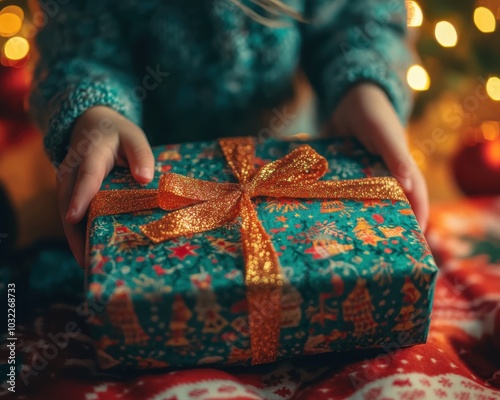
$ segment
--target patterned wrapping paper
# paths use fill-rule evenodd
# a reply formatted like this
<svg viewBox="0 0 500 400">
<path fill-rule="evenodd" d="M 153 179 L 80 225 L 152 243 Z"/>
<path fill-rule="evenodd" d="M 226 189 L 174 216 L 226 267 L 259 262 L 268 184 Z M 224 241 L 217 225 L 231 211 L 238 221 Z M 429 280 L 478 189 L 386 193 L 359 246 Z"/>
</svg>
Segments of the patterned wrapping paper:
<svg viewBox="0 0 500 400">
<path fill-rule="evenodd" d="M 402 347 L 426 342 L 434 285 L 437 270 L 433 258 L 408 203 L 388 200 L 315 200 L 255 198 L 258 216 L 277 251 L 285 281 L 282 292 L 279 359 L 298 355 L 376 347 Z M 251 357 L 244 271 L 238 220 L 219 229 L 174 239 L 155 245 L 141 233 L 139 226 L 157 219 L 166 213 L 162 209 L 151 211 L 98 217 L 92 221 L 89 232 L 89 263 L 86 292 L 88 321 L 102 368 L 131 369 L 190 366 L 204 364 L 251 364 Z M 159 174 L 169 172 L 219 182 L 236 182 L 217 142 L 200 142 L 154 148 L 157 172 L 155 180 L 144 188 L 157 188 Z M 328 160 L 329 170 L 323 179 L 336 180 L 388 175 L 387 171 L 378 158 L 367 154 L 356 143 L 330 139 L 321 139 L 306 142 Z M 283 156 L 305 142 L 270 140 L 257 145 L 256 163 L 258 167 Z M 140 188 L 126 170 L 116 170 L 103 182 L 103 190 Z"/>
</svg>

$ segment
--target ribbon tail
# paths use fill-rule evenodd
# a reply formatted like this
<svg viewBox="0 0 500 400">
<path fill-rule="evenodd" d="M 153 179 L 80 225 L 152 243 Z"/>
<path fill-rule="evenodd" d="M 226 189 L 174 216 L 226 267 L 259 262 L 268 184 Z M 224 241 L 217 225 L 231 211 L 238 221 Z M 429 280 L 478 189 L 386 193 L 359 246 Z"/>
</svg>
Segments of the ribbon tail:
<svg viewBox="0 0 500 400">
<path fill-rule="evenodd" d="M 249 196 L 243 195 L 240 201 L 240 213 L 242 220 L 242 227 L 241 231 L 243 254 L 246 261 L 245 281 L 247 288 L 247 298 L 249 313 L 249 321 L 252 355 L 252 364 L 259 364 L 272 362 L 276 360 L 278 352 L 281 320 L 281 296 L 283 283 L 278 258 L 270 238 L 264 229 L 259 220 Z"/>
<path fill-rule="evenodd" d="M 98 192 L 93 199 L 89 208 L 88 219 L 88 224 L 89 228 L 93 219 L 98 216 L 111 215 L 150 210 L 159 207 L 157 190 L 153 189 L 130 189 L 128 190 L 106 190 Z"/>
<path fill-rule="evenodd" d="M 216 200 L 208 201 L 174 211 L 164 216 L 158 220 L 141 226 L 140 229 L 149 239 L 155 243 L 160 243 L 164 241 L 182 236 L 186 236 L 211 230 L 219 227 L 235 219 L 238 214 L 237 205 L 240 192 L 230 193 L 226 196 Z"/>
<path fill-rule="evenodd" d="M 363 200 L 361 199 L 380 200 L 386 199 L 396 201 L 402 201 L 409 202 L 402 188 L 397 180 L 392 177 L 368 177 L 368 178 L 332 181 L 300 182 L 291 185 L 265 186 L 258 188 L 257 195 L 271 197 L 302 198 L 346 199 Z"/>
</svg>

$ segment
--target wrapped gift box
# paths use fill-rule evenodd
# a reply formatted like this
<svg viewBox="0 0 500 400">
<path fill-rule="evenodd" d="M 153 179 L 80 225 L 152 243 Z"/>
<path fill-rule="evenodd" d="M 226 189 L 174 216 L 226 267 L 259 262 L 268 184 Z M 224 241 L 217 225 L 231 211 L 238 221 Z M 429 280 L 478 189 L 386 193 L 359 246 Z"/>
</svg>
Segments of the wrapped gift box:
<svg viewBox="0 0 500 400">
<path fill-rule="evenodd" d="M 267 326 L 266 318 L 250 327 L 240 216 L 216 229 L 185 235 L 154 243 L 141 227 L 160 219 L 169 212 L 153 206 L 131 212 L 106 215 L 113 212 L 94 213 L 96 207 L 105 209 L 111 204 L 128 207 L 131 193 L 149 193 L 158 188 L 160 175 L 170 173 L 215 182 L 237 182 L 218 141 L 155 147 L 156 179 L 148 186 L 139 186 L 126 170 L 115 170 L 105 179 L 101 192 L 114 193 L 112 197 L 96 205 L 88 227 L 88 264 L 86 276 L 87 319 L 102 368 L 130 369 L 207 364 L 249 364 L 259 362 L 253 358 L 252 337 Z M 407 201 L 367 199 L 360 189 L 356 199 L 330 197 L 318 199 L 256 197 L 252 199 L 258 218 L 269 235 L 279 261 L 279 268 L 282 275 L 278 297 L 271 301 L 279 302 L 278 344 L 273 358 L 278 359 L 299 355 L 379 347 L 398 348 L 425 342 L 429 325 L 434 283 L 437 271 L 433 258 Z M 306 141 L 309 145 L 327 160 L 328 168 L 321 180 L 346 180 L 389 175 L 379 158 L 367 154 L 356 143 L 330 139 Z M 256 144 L 255 165 L 257 169 L 297 149 L 305 142 L 270 140 Z"/>
</svg>

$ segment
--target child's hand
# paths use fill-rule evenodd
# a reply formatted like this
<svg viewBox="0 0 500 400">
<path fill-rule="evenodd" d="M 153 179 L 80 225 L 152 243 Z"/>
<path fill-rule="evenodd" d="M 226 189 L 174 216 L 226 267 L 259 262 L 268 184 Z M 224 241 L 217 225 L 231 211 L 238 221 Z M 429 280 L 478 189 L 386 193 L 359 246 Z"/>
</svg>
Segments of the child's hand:
<svg viewBox="0 0 500 400">
<path fill-rule="evenodd" d="M 369 151 L 382 157 L 391 172 L 401 184 L 415 212 L 416 217 L 423 231 L 426 229 L 429 210 L 427 189 L 425 181 L 421 173 L 410 154 L 404 128 L 400 122 L 396 113 L 386 94 L 377 85 L 365 83 L 354 87 L 346 93 L 333 115 L 333 128 L 342 135 L 351 134 L 357 137 Z"/>
<path fill-rule="evenodd" d="M 102 181 L 115 165 L 129 167 L 134 178 L 140 183 L 148 183 L 153 179 L 154 171 L 154 159 L 150 146 L 144 133 L 140 128 L 117 112 L 107 107 L 100 106 L 89 109 L 77 120 L 72 132 L 70 150 L 59 168 L 58 175 L 58 198 L 60 213 L 66 235 L 71 249 L 79 264 L 83 266 L 84 261 L 85 233 L 81 222 L 86 213 L 91 201 L 100 188 Z"/>
</svg>

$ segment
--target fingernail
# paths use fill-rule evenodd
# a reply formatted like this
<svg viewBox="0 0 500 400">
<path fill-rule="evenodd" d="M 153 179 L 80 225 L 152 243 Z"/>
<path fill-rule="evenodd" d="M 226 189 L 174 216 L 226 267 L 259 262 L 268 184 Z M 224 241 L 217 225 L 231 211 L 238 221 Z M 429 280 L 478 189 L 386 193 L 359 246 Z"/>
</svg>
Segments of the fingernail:
<svg viewBox="0 0 500 400">
<path fill-rule="evenodd" d="M 67 213 L 66 218 L 67 222 L 68 221 L 72 218 L 77 214 L 77 212 L 75 208 L 70 208 Z"/>
<path fill-rule="evenodd" d="M 401 186 L 402 184 L 403 188 L 406 192 L 410 192 L 412 189 L 412 182 L 411 178 L 407 177 L 408 178 L 403 178 L 401 181 Z"/>
<path fill-rule="evenodd" d="M 142 167 L 136 169 L 136 174 L 141 177 L 149 180 L 153 179 L 154 173 L 152 169 L 144 167 Z"/>
</svg>

